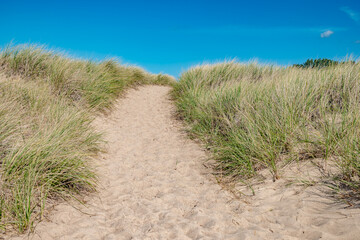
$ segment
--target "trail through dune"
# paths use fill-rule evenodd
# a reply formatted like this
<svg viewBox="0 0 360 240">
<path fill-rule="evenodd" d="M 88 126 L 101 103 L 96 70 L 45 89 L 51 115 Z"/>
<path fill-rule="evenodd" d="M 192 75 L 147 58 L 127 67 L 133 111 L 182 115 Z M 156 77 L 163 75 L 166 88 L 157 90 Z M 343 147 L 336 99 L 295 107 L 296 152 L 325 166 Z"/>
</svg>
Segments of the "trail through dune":
<svg viewBox="0 0 360 240">
<path fill-rule="evenodd" d="M 135 90 L 129 90 L 126 97 L 121 99 L 110 116 L 100 118 L 95 122 L 98 129 L 107 133 L 108 151 L 99 158 L 97 169 L 99 177 L 99 192 L 89 195 L 86 205 L 74 207 L 67 203 L 59 204 L 46 219 L 37 225 L 33 233 L 28 235 L 14 238 L 47 239 L 320 239 L 354 239 L 360 232 L 356 221 L 360 221 L 358 212 L 349 211 L 345 213 L 339 208 L 322 215 L 323 208 L 313 203 L 308 205 L 304 198 L 310 196 L 299 192 L 279 190 L 272 184 L 253 199 L 251 204 L 234 199 L 233 195 L 222 189 L 203 165 L 206 156 L 203 150 L 181 132 L 181 126 L 172 116 L 174 107 L 168 96 L 170 88 L 159 86 L 145 86 Z"/>
</svg>

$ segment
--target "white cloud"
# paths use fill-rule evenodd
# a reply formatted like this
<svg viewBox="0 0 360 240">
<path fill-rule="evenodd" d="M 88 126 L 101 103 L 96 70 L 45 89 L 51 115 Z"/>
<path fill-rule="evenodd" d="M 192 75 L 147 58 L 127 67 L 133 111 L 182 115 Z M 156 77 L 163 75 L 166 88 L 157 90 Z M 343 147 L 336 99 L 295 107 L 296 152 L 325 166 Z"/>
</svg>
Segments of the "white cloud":
<svg viewBox="0 0 360 240">
<path fill-rule="evenodd" d="M 359 24 L 360 20 L 360 13 L 355 11 L 350 8 L 346 6 L 342 7 L 339 9 L 341 10 L 347 14 L 350 18 L 356 22 L 358 22 Z"/>
<path fill-rule="evenodd" d="M 328 30 L 322 33 L 321 34 L 321 38 L 327 38 L 331 36 L 334 32 L 330 30 Z"/>
<path fill-rule="evenodd" d="M 222 26 L 200 27 L 180 27 L 172 30 L 182 34 L 211 34 L 216 35 L 221 34 L 232 35 L 236 34 L 253 35 L 267 35 L 290 34 L 304 34 L 308 33 L 316 35 L 326 31 L 330 29 L 334 32 L 339 32 L 346 31 L 348 28 L 329 26 L 302 27 L 292 27 L 278 26 L 268 27 L 264 28 L 264 27 L 251 26 L 231 25 L 224 25 Z"/>
</svg>

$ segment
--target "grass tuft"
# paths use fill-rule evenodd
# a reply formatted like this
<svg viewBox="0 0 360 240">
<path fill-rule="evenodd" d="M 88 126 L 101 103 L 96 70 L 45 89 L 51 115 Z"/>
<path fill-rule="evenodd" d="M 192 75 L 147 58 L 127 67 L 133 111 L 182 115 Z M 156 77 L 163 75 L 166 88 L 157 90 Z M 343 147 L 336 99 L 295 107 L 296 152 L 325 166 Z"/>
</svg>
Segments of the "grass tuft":
<svg viewBox="0 0 360 240">
<path fill-rule="evenodd" d="M 354 183 L 359 183 L 360 171 L 360 81 L 360 64 L 352 62 L 321 68 L 300 69 L 293 67 L 261 66 L 254 63 L 243 64 L 232 61 L 210 65 L 204 65 L 195 67 L 182 74 L 173 92 L 180 116 L 191 126 L 191 133 L 212 147 L 216 157 L 221 162 L 221 167 L 231 174 L 239 175 L 245 178 L 255 177 L 260 169 L 269 169 L 275 179 L 280 177 L 279 171 L 280 167 L 290 161 L 296 161 L 314 158 L 323 158 L 326 164 L 330 161 L 336 165 L 341 173 L 341 179 Z"/>
<path fill-rule="evenodd" d="M 164 84 L 171 85 L 174 81 L 171 76 L 149 74 L 140 68 L 120 65 L 116 60 L 106 60 L 100 63 L 89 61 L 72 59 L 60 54 L 35 45 L 7 46 L 0 54 L 0 174 L 0 225 L 3 230 L 13 227 L 22 232 L 29 228 L 35 220 L 41 217 L 48 198 L 64 198 L 95 190 L 96 184 L 96 176 L 91 166 L 91 161 L 100 150 L 102 141 L 101 134 L 95 131 L 91 124 L 96 113 L 109 109 L 122 92 L 128 87 L 141 84 Z"/>
</svg>

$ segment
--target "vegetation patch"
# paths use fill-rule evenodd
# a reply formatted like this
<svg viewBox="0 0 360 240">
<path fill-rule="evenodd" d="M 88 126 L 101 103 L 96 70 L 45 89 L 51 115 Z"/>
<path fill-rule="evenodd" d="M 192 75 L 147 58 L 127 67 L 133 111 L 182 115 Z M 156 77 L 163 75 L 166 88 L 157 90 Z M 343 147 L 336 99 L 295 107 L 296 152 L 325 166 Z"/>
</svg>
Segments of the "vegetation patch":
<svg viewBox="0 0 360 240">
<path fill-rule="evenodd" d="M 350 60 L 341 62 L 329 59 L 323 58 L 325 59 L 309 59 L 305 62 L 301 64 L 296 64 L 292 65 L 295 67 L 302 68 L 320 68 L 334 66 L 340 64 L 355 64 L 355 61 Z"/>
<path fill-rule="evenodd" d="M 291 161 L 298 161 L 315 158 L 324 159 L 325 163 L 334 163 L 341 172 L 340 180 L 359 189 L 360 161 L 360 63 L 346 62 L 320 68 L 277 67 L 268 65 L 262 66 L 253 63 L 245 64 L 234 62 L 226 62 L 217 64 L 197 66 L 182 74 L 173 92 L 180 116 L 190 125 L 192 134 L 211 147 L 222 168 L 228 173 L 241 176 L 245 179 L 256 176 L 260 169 L 269 169 L 276 180 L 280 175 L 279 171 L 280 167 Z"/>
<path fill-rule="evenodd" d="M 155 84 L 170 85 L 174 83 L 173 77 L 165 75 L 156 75 L 150 74 L 137 67 L 119 65 L 115 60 L 108 60 L 101 62 L 95 62 L 68 58 L 61 54 L 49 51 L 40 46 L 27 45 L 7 47 L 0 52 L 0 157 L 1 164 L 0 175 L 0 226 L 4 230 L 11 226 L 22 232 L 41 216 L 48 198 L 64 198 L 94 190 L 96 185 L 96 178 L 90 162 L 100 149 L 102 140 L 101 134 L 95 131 L 91 125 L 96 113 L 109 109 L 122 92 L 128 87 L 143 84 Z"/>
</svg>

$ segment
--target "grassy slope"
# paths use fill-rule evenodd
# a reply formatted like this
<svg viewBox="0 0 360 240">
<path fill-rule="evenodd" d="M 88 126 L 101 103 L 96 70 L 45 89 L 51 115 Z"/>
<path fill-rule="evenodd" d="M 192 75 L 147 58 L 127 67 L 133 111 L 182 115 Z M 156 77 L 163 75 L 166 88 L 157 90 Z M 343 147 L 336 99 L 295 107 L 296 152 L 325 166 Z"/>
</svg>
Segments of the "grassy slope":
<svg viewBox="0 0 360 240">
<path fill-rule="evenodd" d="M 127 87 L 139 84 L 173 84 L 173 79 L 166 75 L 151 75 L 139 68 L 135 67 L 122 66 L 112 60 L 97 63 L 71 59 L 36 46 L 18 46 L 3 49 L 0 56 L 0 151 L 1 161 L 0 182 L 1 186 L 0 199 L 0 226 L 5 229 L 9 225 L 14 226 L 20 231 L 27 229 L 41 214 L 47 199 L 71 196 L 84 192 L 94 190 L 96 178 L 89 163 L 99 150 L 102 136 L 91 127 L 91 123 L 96 113 L 110 108 L 116 99 L 123 91 Z"/>
<path fill-rule="evenodd" d="M 281 68 L 272 66 L 261 66 L 254 64 L 241 64 L 234 62 L 228 62 L 211 65 L 206 65 L 195 67 L 182 74 L 179 83 L 175 88 L 174 93 L 180 115 L 188 122 L 194 135 L 212 147 L 217 159 L 221 162 L 221 166 L 231 174 L 236 174 L 247 178 L 255 176 L 259 169 L 268 168 L 275 178 L 279 178 L 279 167 L 290 161 L 317 158 L 322 158 L 327 161 L 332 161 L 341 170 L 341 179 L 353 184 L 359 190 L 360 161 L 360 64 L 341 64 L 337 66 L 318 69 Z"/>
</svg>

